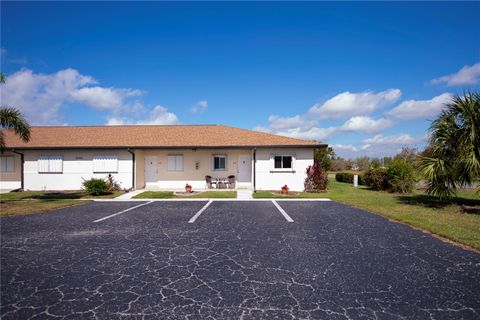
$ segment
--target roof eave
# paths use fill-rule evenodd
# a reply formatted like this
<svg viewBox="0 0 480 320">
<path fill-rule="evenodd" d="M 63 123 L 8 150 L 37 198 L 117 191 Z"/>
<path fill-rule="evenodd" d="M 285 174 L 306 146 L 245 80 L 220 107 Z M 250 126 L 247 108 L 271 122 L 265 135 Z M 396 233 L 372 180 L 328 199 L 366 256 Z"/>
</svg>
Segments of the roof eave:
<svg viewBox="0 0 480 320">
<path fill-rule="evenodd" d="M 43 147 L 39 146 L 14 146 L 5 148 L 6 151 L 13 150 L 74 150 L 97 149 L 166 149 L 233 149 L 241 149 L 264 148 L 310 148 L 327 147 L 329 144 L 317 143 L 319 144 L 297 145 L 287 145 L 289 144 L 281 145 L 241 145 L 219 146 L 47 146 Z"/>
</svg>

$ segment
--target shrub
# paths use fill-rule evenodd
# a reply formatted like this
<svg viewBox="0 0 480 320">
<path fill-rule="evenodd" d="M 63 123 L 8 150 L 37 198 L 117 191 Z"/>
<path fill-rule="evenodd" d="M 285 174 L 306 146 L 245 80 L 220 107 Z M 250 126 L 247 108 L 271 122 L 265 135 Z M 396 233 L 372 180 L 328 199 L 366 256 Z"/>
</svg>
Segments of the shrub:
<svg viewBox="0 0 480 320">
<path fill-rule="evenodd" d="M 350 173 L 344 172 L 338 172 L 340 173 L 336 173 L 335 177 L 336 181 L 340 182 L 349 183 L 353 183 L 354 175 Z"/>
<path fill-rule="evenodd" d="M 377 168 L 375 169 L 371 169 L 366 172 L 364 179 L 364 183 L 372 189 L 375 190 L 388 190 L 390 185 L 386 169 L 382 168 Z"/>
<path fill-rule="evenodd" d="M 354 180 L 354 174 L 347 172 L 340 172 L 335 175 L 335 178 L 337 182 L 341 182 L 353 184 Z M 358 184 L 361 185 L 365 185 L 365 178 L 363 174 L 359 173 L 358 176 Z"/>
<path fill-rule="evenodd" d="M 328 176 L 327 172 L 322 170 L 320 166 L 316 161 L 314 164 L 308 167 L 306 171 L 307 175 L 306 179 L 304 184 L 306 192 L 318 192 L 327 190 L 328 182 Z"/>
<path fill-rule="evenodd" d="M 114 178 L 111 174 L 109 174 L 106 181 L 108 186 L 108 191 L 112 192 L 114 191 L 118 191 L 121 189 L 120 185 Z"/>
<path fill-rule="evenodd" d="M 109 186 L 107 182 L 103 179 L 95 178 L 90 178 L 92 179 L 84 180 L 82 184 L 84 189 L 85 190 L 91 195 L 97 196 L 100 195 L 107 194 L 109 191 Z"/>
<path fill-rule="evenodd" d="M 386 171 L 388 177 L 389 183 L 389 190 L 392 192 L 408 193 L 413 191 L 415 184 L 415 180 L 414 169 L 412 165 L 403 160 L 397 159 L 391 161 Z"/>
</svg>

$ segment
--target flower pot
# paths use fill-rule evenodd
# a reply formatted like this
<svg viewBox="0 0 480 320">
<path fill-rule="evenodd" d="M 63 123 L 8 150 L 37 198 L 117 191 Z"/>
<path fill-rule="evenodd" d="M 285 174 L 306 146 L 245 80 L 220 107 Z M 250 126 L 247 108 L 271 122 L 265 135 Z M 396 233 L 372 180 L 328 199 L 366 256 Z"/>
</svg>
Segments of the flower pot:
<svg viewBox="0 0 480 320">
<path fill-rule="evenodd" d="M 288 189 L 282 189 L 281 192 L 283 194 L 288 194 Z"/>
<path fill-rule="evenodd" d="M 185 188 L 185 192 L 187 193 L 191 193 L 192 191 L 192 187 L 190 186 L 186 187 Z"/>
</svg>

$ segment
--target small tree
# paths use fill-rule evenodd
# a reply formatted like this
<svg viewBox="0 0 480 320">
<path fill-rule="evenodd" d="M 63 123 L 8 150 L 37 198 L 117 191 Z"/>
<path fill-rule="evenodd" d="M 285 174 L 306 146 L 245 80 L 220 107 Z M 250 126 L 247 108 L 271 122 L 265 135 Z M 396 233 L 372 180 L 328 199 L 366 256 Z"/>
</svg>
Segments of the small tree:
<svg viewBox="0 0 480 320">
<path fill-rule="evenodd" d="M 322 170 L 327 171 L 331 170 L 332 159 L 334 161 L 337 157 L 333 148 L 331 147 L 322 147 L 316 149 L 314 155 L 314 161 L 319 164 Z"/>
<path fill-rule="evenodd" d="M 388 177 L 389 189 L 391 192 L 395 192 L 406 193 L 412 192 L 415 186 L 415 176 L 413 166 L 409 163 L 401 159 L 397 159 L 390 162 L 386 172 Z"/>
<path fill-rule="evenodd" d="M 314 164 L 308 167 L 306 171 L 307 175 L 304 185 L 306 192 L 319 192 L 327 190 L 328 182 L 328 175 L 326 171 L 322 170 L 321 166 L 315 161 Z"/>
<path fill-rule="evenodd" d="M 435 195 L 441 198 L 450 198 L 455 195 L 457 186 L 467 185 L 480 178 L 480 92 L 468 92 L 461 96 L 455 96 L 450 102 L 446 104 L 446 108 L 437 119 L 432 122 L 430 144 L 425 153 L 429 155 L 421 159 L 421 167 L 424 175 L 428 181 L 427 193 Z"/>
</svg>

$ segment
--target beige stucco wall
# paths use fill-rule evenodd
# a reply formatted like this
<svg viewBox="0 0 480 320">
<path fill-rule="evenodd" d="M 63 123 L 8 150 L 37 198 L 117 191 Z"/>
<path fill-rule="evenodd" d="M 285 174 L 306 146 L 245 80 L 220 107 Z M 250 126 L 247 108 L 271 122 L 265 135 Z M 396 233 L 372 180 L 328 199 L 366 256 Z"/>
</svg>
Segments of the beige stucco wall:
<svg viewBox="0 0 480 320">
<path fill-rule="evenodd" d="M 182 189 L 187 182 L 195 188 L 205 188 L 205 176 L 209 175 L 213 177 L 227 177 L 230 175 L 238 176 L 237 168 L 238 154 L 252 155 L 252 149 L 229 149 L 199 149 L 195 150 L 189 149 L 180 149 L 178 150 L 136 150 L 136 157 L 137 163 L 136 178 L 137 184 L 136 188 L 141 188 L 145 186 L 145 157 L 152 156 L 156 156 L 158 167 L 157 183 L 148 185 L 148 187 L 163 189 Z M 179 155 L 183 155 L 183 171 L 168 171 L 168 155 Z M 227 168 L 223 171 L 213 171 L 213 154 L 223 154 L 227 155 Z M 197 161 L 199 165 L 198 170 L 196 166 Z"/>
<path fill-rule="evenodd" d="M 5 151 L 1 156 L 10 156 L 14 157 L 14 172 L 0 172 L 0 189 L 17 189 L 21 187 L 21 159 L 20 155 L 10 152 Z"/>
</svg>

